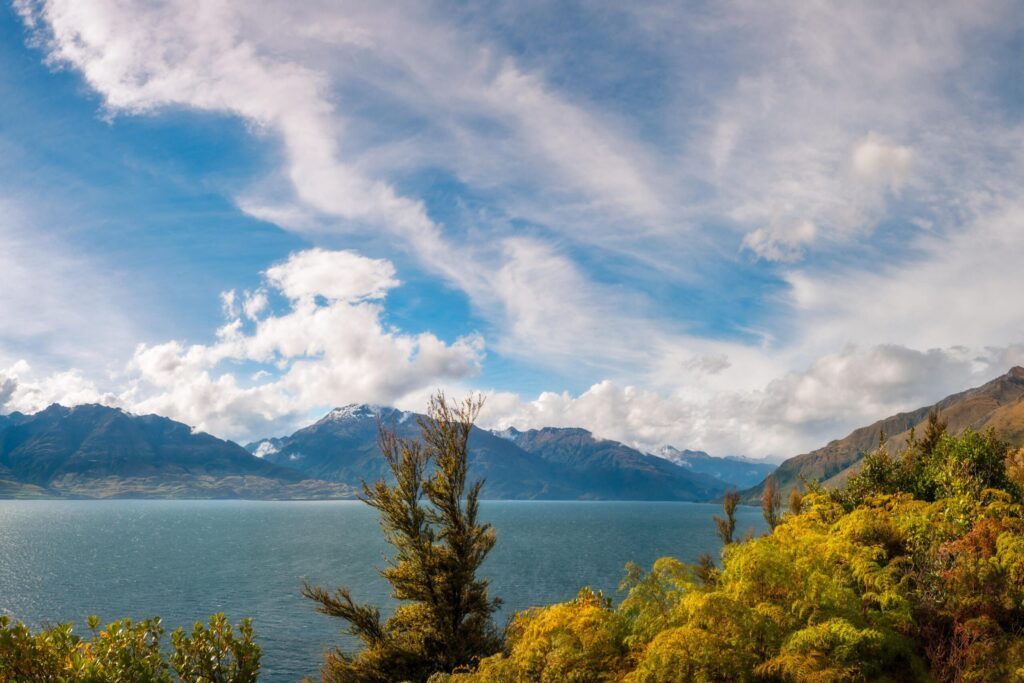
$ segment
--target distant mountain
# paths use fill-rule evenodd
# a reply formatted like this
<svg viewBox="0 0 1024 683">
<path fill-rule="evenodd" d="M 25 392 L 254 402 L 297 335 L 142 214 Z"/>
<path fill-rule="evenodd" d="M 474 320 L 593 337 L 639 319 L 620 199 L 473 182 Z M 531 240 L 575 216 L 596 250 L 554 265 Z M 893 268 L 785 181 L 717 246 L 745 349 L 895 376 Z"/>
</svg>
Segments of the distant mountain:
<svg viewBox="0 0 1024 683">
<path fill-rule="evenodd" d="M 0 496 L 57 495 L 80 497 L 235 497 L 273 498 L 346 497 L 354 492 L 349 488 L 323 482 L 313 482 L 294 469 L 284 468 L 255 457 L 236 444 L 202 433 L 194 433 L 188 426 L 157 415 L 139 416 L 101 405 L 84 405 L 71 408 L 54 405 L 34 415 L 8 414 L 0 424 Z"/>
<path fill-rule="evenodd" d="M 353 404 L 332 411 L 315 423 L 284 438 L 262 440 L 247 445 L 246 449 L 268 462 L 297 469 L 307 476 L 355 486 L 389 476 L 388 468 L 377 446 L 379 422 L 393 428 L 403 438 L 417 438 L 420 432 L 417 422 L 418 414 L 387 407 Z M 555 473 L 546 462 L 481 429 L 473 428 L 470 438 L 470 467 L 473 478 L 486 478 L 484 496 L 490 498 L 541 498 L 554 499 L 579 497 L 580 491 Z"/>
<path fill-rule="evenodd" d="M 644 453 L 616 441 L 595 438 L 590 431 L 579 428 L 548 428 L 520 431 L 513 428 L 496 433 L 528 452 L 565 469 L 574 482 L 587 490 L 589 497 L 620 499 L 669 500 L 707 500 L 717 497 L 728 488 L 726 484 L 710 476 L 680 466 L 665 459 Z"/>
<path fill-rule="evenodd" d="M 759 483 L 778 467 L 777 463 L 736 456 L 714 457 L 703 451 L 680 450 L 670 446 L 664 446 L 655 454 L 676 464 L 702 474 L 708 475 L 736 489 L 746 489 Z"/>
<path fill-rule="evenodd" d="M 979 431 L 993 427 L 1000 437 L 1016 445 L 1024 445 L 1024 367 L 1014 367 L 1007 373 L 981 386 L 945 398 L 935 404 L 892 416 L 855 430 L 845 437 L 816 450 L 785 460 L 773 475 L 784 494 L 799 483 L 801 477 L 823 483 L 827 486 L 838 486 L 856 472 L 864 454 L 878 445 L 881 432 L 885 432 L 890 449 L 894 452 L 908 441 L 911 427 L 922 429 L 929 413 L 933 408 L 938 410 L 941 419 L 947 421 L 949 432 L 958 433 L 969 427 Z M 759 498 L 764 482 L 744 492 L 744 500 L 751 501 Z"/>
<path fill-rule="evenodd" d="M 8 426 L 20 423 L 29 417 L 24 414 L 16 411 L 9 414 L 0 414 L 0 430 L 2 430 Z"/>
<path fill-rule="evenodd" d="M 662 500 L 704 500 L 717 495 L 724 489 L 722 483 L 614 442 L 596 441 L 581 429 L 574 446 L 563 440 L 564 448 L 533 448 L 538 442 L 530 433 L 506 431 L 498 434 L 474 427 L 470 437 L 470 475 L 486 478 L 483 497 L 513 499 L 607 499 Z M 273 463 L 296 468 L 309 476 L 353 485 L 387 476 L 387 468 L 377 448 L 377 422 L 394 427 L 401 437 L 418 438 L 417 414 L 380 406 L 350 405 L 332 411 L 316 423 L 282 439 L 269 439 L 247 444 L 246 449 Z"/>
</svg>

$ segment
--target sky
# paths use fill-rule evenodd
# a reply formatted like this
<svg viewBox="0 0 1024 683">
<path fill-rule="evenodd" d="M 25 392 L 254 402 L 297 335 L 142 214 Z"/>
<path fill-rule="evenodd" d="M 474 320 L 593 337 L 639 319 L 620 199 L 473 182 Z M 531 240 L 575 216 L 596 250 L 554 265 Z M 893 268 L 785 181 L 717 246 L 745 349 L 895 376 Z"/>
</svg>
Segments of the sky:
<svg viewBox="0 0 1024 683">
<path fill-rule="evenodd" d="M 483 427 L 579 426 L 647 450 L 665 445 L 756 457 L 790 457 L 894 412 L 923 406 L 1024 364 L 1024 4 L 1014 1 L 869 3 L 726 0 L 719 2 L 244 2 L 240 0 L 13 0 L 0 13 L 0 413 L 93 402 L 169 417 L 238 442 L 289 433 L 336 406 L 366 402 L 422 411 L 431 392 L 484 393 Z"/>
</svg>

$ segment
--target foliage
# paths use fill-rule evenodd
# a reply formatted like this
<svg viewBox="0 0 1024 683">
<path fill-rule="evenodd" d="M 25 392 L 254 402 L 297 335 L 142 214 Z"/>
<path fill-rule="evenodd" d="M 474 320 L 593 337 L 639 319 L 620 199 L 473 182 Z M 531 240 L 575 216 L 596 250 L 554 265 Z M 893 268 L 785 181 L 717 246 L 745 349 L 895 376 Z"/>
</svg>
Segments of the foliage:
<svg viewBox="0 0 1024 683">
<path fill-rule="evenodd" d="M 259 646 L 253 642 L 253 630 L 249 619 L 243 619 L 240 624 L 238 637 L 222 612 L 210 617 L 208 629 L 197 621 L 190 636 L 179 629 L 172 634 L 173 651 L 170 657 L 170 664 L 182 680 L 209 683 L 231 682 L 236 683 L 253 683 L 257 678 L 261 653 Z"/>
<path fill-rule="evenodd" d="M 774 530 L 780 520 L 781 494 L 777 486 L 774 476 L 769 475 L 764 482 L 764 487 L 762 493 L 761 503 L 763 516 L 769 528 Z"/>
<path fill-rule="evenodd" d="M 736 509 L 739 504 L 741 497 L 740 492 L 733 490 L 726 492 L 723 498 L 723 510 L 725 518 L 714 516 L 713 519 L 716 526 L 716 533 L 725 545 L 732 543 L 736 525 L 735 514 Z"/>
<path fill-rule="evenodd" d="M 306 585 L 304 594 L 318 603 L 320 612 L 346 620 L 349 633 L 364 643 L 361 651 L 353 655 L 337 650 L 328 653 L 321 675 L 325 681 L 424 681 L 434 672 L 450 672 L 499 651 L 502 642 L 490 619 L 500 602 L 488 596 L 488 582 L 476 574 L 495 542 L 494 529 L 478 520 L 478 502 L 483 480 L 468 485 L 468 440 L 482 401 L 472 398 L 459 405 L 450 405 L 440 393 L 431 400 L 427 417 L 420 420 L 421 440 L 403 440 L 382 425 L 379 444 L 394 478 L 394 485 L 384 480 L 364 485 L 362 499 L 380 512 L 381 529 L 395 553 L 381 574 L 391 584 L 393 597 L 402 603 L 391 617 L 384 622 L 377 607 L 355 603 L 348 589 L 340 588 L 332 592 Z"/>
<path fill-rule="evenodd" d="M 565 680 L 663 683 L 678 681 L 1024 681 L 1024 505 L 1021 476 L 1023 456 L 989 433 L 968 432 L 953 438 L 935 414 L 921 439 L 912 438 L 903 451 L 891 456 L 883 445 L 867 457 L 862 471 L 841 491 L 827 491 L 809 481 L 784 514 L 770 497 L 764 511 L 774 527 L 769 535 L 723 545 L 719 570 L 663 557 L 648 571 L 630 563 L 621 587 L 626 596 L 617 607 L 586 592 L 574 601 L 517 614 L 503 653 L 482 660 L 475 671 L 438 678 L 461 682 Z M 728 539 L 729 508 L 717 524 L 724 542 Z"/>
<path fill-rule="evenodd" d="M 63 624 L 33 632 L 24 624 L 0 615 L 0 682 L 37 683 L 116 683 L 140 681 L 166 683 L 177 680 L 187 683 L 250 683 L 256 680 L 259 672 L 260 648 L 253 641 L 253 632 L 248 620 L 241 621 L 238 637 L 223 613 L 210 618 L 210 629 L 205 629 L 198 622 L 190 638 L 179 629 L 172 634 L 172 650 L 165 659 L 161 646 L 164 629 L 159 619 L 149 619 L 136 623 L 129 619 L 114 622 L 101 629 L 97 617 L 87 619 L 92 636 L 84 637 L 76 634 L 72 624 Z"/>
</svg>

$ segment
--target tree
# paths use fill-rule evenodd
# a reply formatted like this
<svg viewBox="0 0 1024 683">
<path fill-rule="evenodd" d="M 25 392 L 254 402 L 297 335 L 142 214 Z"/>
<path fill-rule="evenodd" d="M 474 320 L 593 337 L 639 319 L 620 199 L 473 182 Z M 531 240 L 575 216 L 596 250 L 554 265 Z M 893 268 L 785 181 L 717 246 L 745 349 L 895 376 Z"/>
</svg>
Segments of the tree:
<svg viewBox="0 0 1024 683">
<path fill-rule="evenodd" d="M 781 494 L 772 475 L 766 478 L 761 500 L 762 506 L 762 512 L 765 520 L 771 530 L 775 529 L 780 520 Z"/>
<path fill-rule="evenodd" d="M 799 489 L 795 488 L 790 491 L 788 502 L 789 513 L 793 515 L 797 515 L 801 513 L 803 500 L 803 496 Z"/>
<path fill-rule="evenodd" d="M 723 498 L 723 510 L 725 515 L 724 519 L 718 516 L 714 516 L 714 521 L 716 525 L 716 532 L 725 546 L 733 543 L 735 529 L 736 525 L 735 512 L 741 498 L 740 493 L 734 489 L 726 492 Z"/>
<path fill-rule="evenodd" d="M 929 411 L 924 438 L 917 444 L 922 454 L 926 456 L 931 455 L 938 444 L 941 438 L 947 431 L 947 422 L 940 420 L 939 414 L 937 410 L 933 408 Z"/>
<path fill-rule="evenodd" d="M 318 603 L 318 611 L 348 621 L 347 632 L 361 640 L 365 648 L 354 656 L 338 650 L 328 653 L 322 673 L 324 681 L 425 681 L 433 672 L 450 672 L 500 650 L 501 640 L 490 618 L 501 602 L 488 596 L 488 581 L 477 577 L 478 570 L 495 543 L 494 529 L 478 520 L 478 505 L 483 479 L 468 485 L 468 438 L 483 402 L 478 396 L 452 406 L 440 392 L 430 400 L 427 417 L 419 420 L 421 440 L 402 439 L 382 424 L 378 444 L 393 476 L 393 484 L 382 479 L 371 485 L 364 483 L 361 499 L 379 511 L 382 531 L 395 552 L 380 574 L 392 585 L 392 596 L 401 603 L 392 617 L 383 622 L 378 607 L 357 604 L 346 587 L 331 592 L 306 584 L 302 594 Z"/>
</svg>

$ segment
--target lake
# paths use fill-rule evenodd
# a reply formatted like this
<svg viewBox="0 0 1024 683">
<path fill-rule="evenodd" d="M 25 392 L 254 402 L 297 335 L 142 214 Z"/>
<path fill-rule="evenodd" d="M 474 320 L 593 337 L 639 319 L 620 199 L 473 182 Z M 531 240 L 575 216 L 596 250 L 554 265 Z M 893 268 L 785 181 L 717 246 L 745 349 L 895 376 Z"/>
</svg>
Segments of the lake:
<svg viewBox="0 0 1024 683">
<path fill-rule="evenodd" d="M 324 650 L 341 642 L 339 621 L 318 614 L 299 594 L 302 579 L 327 586 L 348 585 L 358 600 L 388 605 L 388 587 L 375 573 L 388 549 L 380 537 L 375 511 L 356 501 L 306 502 L 192 501 L 0 501 L 0 612 L 36 625 L 73 620 L 81 631 L 87 614 L 98 614 L 104 622 L 123 617 L 162 616 L 168 631 L 222 611 L 233 621 L 251 616 L 259 643 L 263 646 L 263 677 L 268 683 L 291 682 L 316 673 Z M 702 552 L 719 552 L 712 518 L 721 508 L 710 504 L 639 502 L 487 502 L 482 503 L 481 515 L 497 529 L 498 541 L 483 571 L 492 581 L 492 593 L 505 601 L 499 624 L 515 610 L 572 598 L 584 584 L 614 595 L 626 562 L 632 560 L 648 567 L 659 556 L 672 555 L 691 562 Z M 741 506 L 738 513 L 738 533 L 765 528 L 758 509 Z"/>
</svg>

